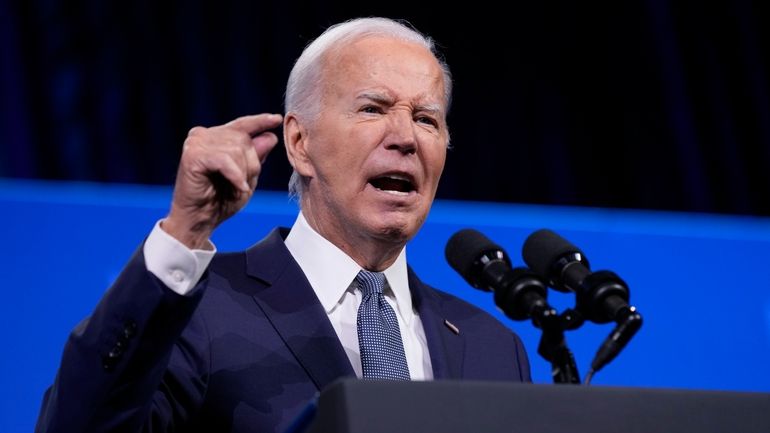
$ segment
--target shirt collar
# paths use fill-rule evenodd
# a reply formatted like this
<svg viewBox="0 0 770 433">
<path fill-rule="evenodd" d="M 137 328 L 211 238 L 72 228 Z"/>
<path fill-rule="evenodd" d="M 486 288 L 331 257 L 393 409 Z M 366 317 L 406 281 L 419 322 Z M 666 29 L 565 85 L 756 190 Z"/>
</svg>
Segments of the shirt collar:
<svg viewBox="0 0 770 433">
<path fill-rule="evenodd" d="M 325 310 L 328 315 L 340 302 L 343 296 L 358 273 L 362 268 L 351 258 L 336 246 L 319 234 L 309 225 L 301 211 L 285 241 L 285 245 L 302 270 Z M 408 278 L 406 262 L 406 249 L 403 248 L 394 263 L 384 271 L 388 284 L 395 298 L 398 312 L 408 326 L 414 315 L 408 283 Z"/>
</svg>

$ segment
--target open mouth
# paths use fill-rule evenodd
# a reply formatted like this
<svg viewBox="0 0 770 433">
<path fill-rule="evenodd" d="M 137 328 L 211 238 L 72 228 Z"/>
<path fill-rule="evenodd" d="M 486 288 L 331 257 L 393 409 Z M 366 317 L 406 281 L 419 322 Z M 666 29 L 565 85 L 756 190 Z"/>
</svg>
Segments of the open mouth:
<svg viewBox="0 0 770 433">
<path fill-rule="evenodd" d="M 370 179 L 369 182 L 372 186 L 379 190 L 396 195 L 407 195 L 416 190 L 413 180 L 409 176 L 398 174 L 388 174 Z"/>
</svg>

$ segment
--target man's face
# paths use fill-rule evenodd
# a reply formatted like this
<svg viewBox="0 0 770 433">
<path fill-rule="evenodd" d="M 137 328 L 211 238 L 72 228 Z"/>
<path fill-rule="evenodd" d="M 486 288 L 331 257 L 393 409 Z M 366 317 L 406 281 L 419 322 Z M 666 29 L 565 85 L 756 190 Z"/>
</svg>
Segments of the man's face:
<svg viewBox="0 0 770 433">
<path fill-rule="evenodd" d="M 389 242 L 403 243 L 414 236 L 423 223 L 431 206 L 445 162 L 448 137 L 443 75 L 439 64 L 430 52 L 419 45 L 382 37 L 370 37 L 358 41 L 339 50 L 327 60 L 320 118 L 308 127 L 305 146 L 309 163 L 305 175 L 312 179 L 303 193 L 303 211 L 310 222 L 321 234 L 344 249 L 355 241 L 375 238 Z"/>
</svg>

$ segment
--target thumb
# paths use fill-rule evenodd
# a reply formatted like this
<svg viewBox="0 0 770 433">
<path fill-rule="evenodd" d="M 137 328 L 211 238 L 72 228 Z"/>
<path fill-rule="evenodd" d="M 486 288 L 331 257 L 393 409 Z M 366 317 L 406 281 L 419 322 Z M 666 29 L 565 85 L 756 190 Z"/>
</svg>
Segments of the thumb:
<svg viewBox="0 0 770 433">
<path fill-rule="evenodd" d="M 264 132 L 252 138 L 252 142 L 253 144 L 260 162 L 263 163 L 266 159 L 268 155 L 276 145 L 278 141 L 277 137 L 274 133 L 270 132 Z"/>
</svg>

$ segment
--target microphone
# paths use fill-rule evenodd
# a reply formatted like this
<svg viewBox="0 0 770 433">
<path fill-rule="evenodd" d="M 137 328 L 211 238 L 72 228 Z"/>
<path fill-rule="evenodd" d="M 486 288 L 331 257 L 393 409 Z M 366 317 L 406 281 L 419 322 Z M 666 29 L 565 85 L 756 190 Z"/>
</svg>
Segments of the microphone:
<svg viewBox="0 0 770 433">
<path fill-rule="evenodd" d="M 629 290 L 625 282 L 615 274 L 609 271 L 591 272 L 588 260 L 581 250 L 551 230 L 541 229 L 531 234 L 524 243 L 522 253 L 525 263 L 537 273 L 545 278 L 551 287 L 562 292 L 574 292 L 577 296 L 577 308 L 587 319 L 599 324 L 616 321 L 628 312 Z"/>
<path fill-rule="evenodd" d="M 525 320 L 531 317 L 537 327 L 544 322 L 557 317 L 557 312 L 546 303 L 547 289 L 542 279 L 529 269 L 522 267 L 511 268 L 511 262 L 506 252 L 480 232 L 472 229 L 462 229 L 450 237 L 445 249 L 446 261 L 456 271 L 472 286 L 480 290 L 493 292 L 496 305 L 509 317 L 515 320 Z"/>
<path fill-rule="evenodd" d="M 555 383 L 581 383 L 573 355 L 567 346 L 563 333 L 563 322 L 557 311 L 546 302 L 547 288 L 543 280 L 535 273 L 524 267 L 511 268 L 511 263 L 506 251 L 475 229 L 463 229 L 454 234 L 446 244 L 445 255 L 448 262 L 470 285 L 481 290 L 494 292 L 495 303 L 507 316 L 515 320 L 524 320 L 531 317 L 533 325 L 544 330 L 537 352 L 552 364 L 552 375 Z"/>
<path fill-rule="evenodd" d="M 598 324 L 615 321 L 617 326 L 604 342 L 593 361 L 586 381 L 590 381 L 590 376 L 612 360 L 622 349 L 641 326 L 643 319 L 633 306 L 629 305 L 630 292 L 626 283 L 614 273 L 609 271 L 592 272 L 585 254 L 578 248 L 551 230 L 541 229 L 531 234 L 525 241 L 522 252 L 525 263 L 547 280 L 548 284 L 556 290 L 575 293 L 577 310 L 587 319 Z"/>
</svg>

